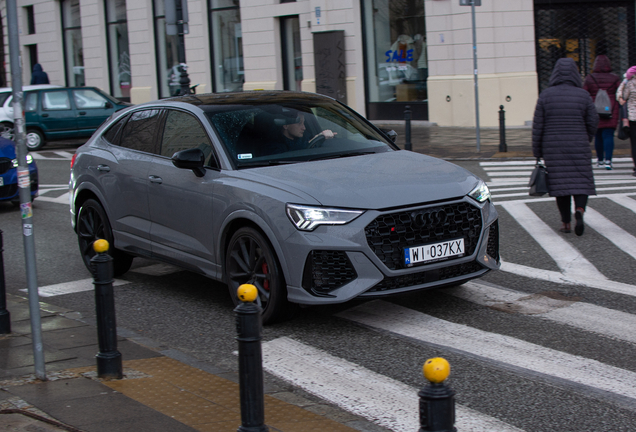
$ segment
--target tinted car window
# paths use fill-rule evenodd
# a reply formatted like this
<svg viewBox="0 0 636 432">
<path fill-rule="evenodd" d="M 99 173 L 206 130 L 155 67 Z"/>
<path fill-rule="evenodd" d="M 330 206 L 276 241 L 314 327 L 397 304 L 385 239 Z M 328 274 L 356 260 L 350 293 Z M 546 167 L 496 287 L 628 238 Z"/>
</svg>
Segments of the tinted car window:
<svg viewBox="0 0 636 432">
<path fill-rule="evenodd" d="M 161 110 L 155 109 L 150 110 L 136 111 L 129 118 L 122 132 L 119 145 L 132 149 L 152 153 L 158 153 L 158 146 L 155 140 L 155 133 L 159 126 L 160 116 Z"/>
<path fill-rule="evenodd" d="M 26 112 L 32 112 L 37 110 L 37 98 L 38 94 L 36 93 L 27 93 L 27 94 L 25 98 L 25 108 L 24 108 Z"/>
<path fill-rule="evenodd" d="M 167 116 L 161 146 L 161 155 L 168 157 L 172 157 L 174 153 L 185 149 L 198 148 L 202 150 L 206 157 L 205 164 L 208 165 L 213 155 L 211 142 L 204 128 L 194 116 L 180 111 L 170 110 Z"/>
<path fill-rule="evenodd" d="M 107 100 L 102 96 L 94 90 L 86 89 L 81 89 L 79 90 L 73 90 L 73 95 L 76 106 L 79 109 L 102 108 L 106 107 Z"/>
<path fill-rule="evenodd" d="M 0 105 L 4 105 L 4 104 L 7 99 L 12 93 L 10 92 L 3 92 L 5 93 L 0 93 Z"/>
<path fill-rule="evenodd" d="M 67 110 L 71 108 L 68 92 L 65 89 L 64 91 L 42 92 L 43 99 L 42 100 L 42 105 L 43 109 L 48 110 Z"/>
<path fill-rule="evenodd" d="M 121 130 L 126 121 L 127 117 L 123 117 L 122 119 L 117 122 L 106 131 L 103 136 L 109 143 L 113 144 L 117 144 L 118 136 L 119 131 Z"/>
</svg>

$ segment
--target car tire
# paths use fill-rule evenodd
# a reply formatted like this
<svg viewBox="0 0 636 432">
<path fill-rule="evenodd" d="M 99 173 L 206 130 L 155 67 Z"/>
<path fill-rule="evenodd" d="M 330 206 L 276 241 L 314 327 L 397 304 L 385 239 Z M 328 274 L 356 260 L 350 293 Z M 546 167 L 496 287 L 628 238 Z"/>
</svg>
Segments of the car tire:
<svg viewBox="0 0 636 432">
<path fill-rule="evenodd" d="M 262 324 L 270 324 L 290 319 L 296 309 L 296 305 L 291 303 L 287 299 L 287 293 L 286 284 L 275 253 L 268 240 L 258 231 L 250 227 L 244 227 L 237 230 L 230 239 L 225 258 L 225 275 L 231 298 L 236 306 L 240 303 L 237 294 L 237 290 L 240 285 L 248 283 L 255 285 L 258 291 L 256 302 L 262 309 Z"/>
<path fill-rule="evenodd" d="M 118 277 L 125 273 L 130 269 L 134 257 L 113 247 L 113 237 L 112 230 L 104 209 L 98 201 L 91 199 L 87 199 L 81 206 L 78 212 L 77 221 L 77 232 L 79 249 L 84 263 L 88 270 L 92 272 L 90 262 L 92 257 L 96 255 L 92 244 L 99 239 L 104 239 L 108 241 L 110 248 L 108 253 L 113 259 L 113 276 Z"/>
<path fill-rule="evenodd" d="M 35 129 L 28 129 L 27 131 L 26 138 L 25 143 L 26 141 L 26 146 L 29 151 L 36 151 L 41 149 L 45 145 L 45 141 L 44 136 L 39 130 Z"/>
</svg>

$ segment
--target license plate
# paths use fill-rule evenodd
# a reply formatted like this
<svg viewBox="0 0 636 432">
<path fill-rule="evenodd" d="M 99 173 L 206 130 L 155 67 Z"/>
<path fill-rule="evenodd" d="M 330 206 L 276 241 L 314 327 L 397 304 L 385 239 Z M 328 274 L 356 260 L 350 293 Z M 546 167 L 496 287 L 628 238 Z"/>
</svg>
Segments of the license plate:
<svg viewBox="0 0 636 432">
<path fill-rule="evenodd" d="M 0 186 L 3 186 L 4 185 L 4 181 L 3 177 L 0 177 Z"/>
<path fill-rule="evenodd" d="M 438 261 L 450 258 L 451 257 L 464 255 L 465 251 L 463 238 L 457 239 L 404 249 L 405 265 L 410 266 L 419 263 Z"/>
</svg>

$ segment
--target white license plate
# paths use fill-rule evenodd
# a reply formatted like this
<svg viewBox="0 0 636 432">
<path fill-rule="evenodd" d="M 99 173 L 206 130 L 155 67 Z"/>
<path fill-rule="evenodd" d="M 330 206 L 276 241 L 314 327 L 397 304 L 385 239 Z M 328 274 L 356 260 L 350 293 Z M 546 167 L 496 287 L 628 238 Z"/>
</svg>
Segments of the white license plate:
<svg viewBox="0 0 636 432">
<path fill-rule="evenodd" d="M 4 185 L 4 181 L 3 177 L 0 177 L 0 186 L 3 186 Z"/>
<path fill-rule="evenodd" d="M 461 238 L 452 240 L 404 249 L 405 264 L 408 266 L 419 263 L 443 260 L 451 257 L 464 255 L 465 251 L 463 238 Z"/>
</svg>

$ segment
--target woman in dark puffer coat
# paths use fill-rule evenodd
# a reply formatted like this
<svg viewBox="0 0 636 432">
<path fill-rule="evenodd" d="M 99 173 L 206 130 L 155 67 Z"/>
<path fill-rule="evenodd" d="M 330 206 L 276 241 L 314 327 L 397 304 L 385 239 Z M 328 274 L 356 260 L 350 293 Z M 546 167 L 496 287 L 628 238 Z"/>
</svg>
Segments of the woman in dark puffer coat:
<svg viewBox="0 0 636 432">
<path fill-rule="evenodd" d="M 561 58 L 556 63 L 549 82 L 549 87 L 540 94 L 533 118 L 533 153 L 535 157 L 544 159 L 548 172 L 550 196 L 555 196 L 563 224 L 560 232 L 570 233 L 571 211 L 571 196 L 575 202 L 576 234 L 580 236 L 584 230 L 583 216 L 589 195 L 596 195 L 591 161 L 592 157 L 590 143 L 596 133 L 599 118 L 590 94 L 582 88 L 582 80 L 575 62 L 570 58 Z"/>
<path fill-rule="evenodd" d="M 594 101 L 600 88 L 607 91 L 611 103 L 612 109 L 610 118 L 601 118 L 599 122 L 597 132 L 595 138 L 595 147 L 597 155 L 597 166 L 604 166 L 608 170 L 612 170 L 612 155 L 614 147 L 614 132 L 618 124 L 619 112 L 619 105 L 616 99 L 616 92 L 621 82 L 620 78 L 611 72 L 612 70 L 609 58 L 605 55 L 598 55 L 595 61 L 592 73 L 587 76 L 583 84 L 583 88 L 589 92 Z"/>
</svg>

